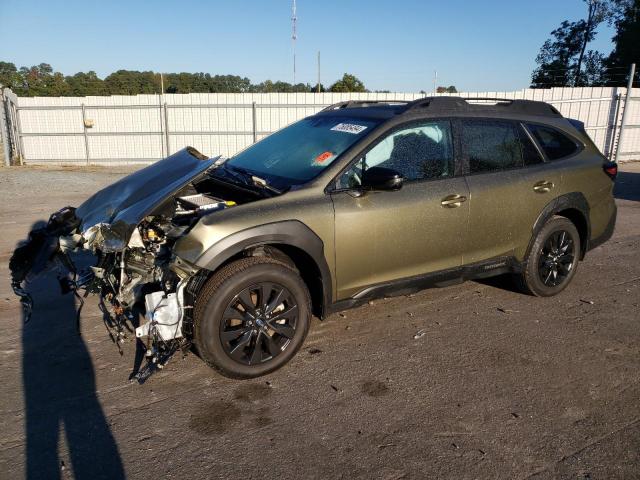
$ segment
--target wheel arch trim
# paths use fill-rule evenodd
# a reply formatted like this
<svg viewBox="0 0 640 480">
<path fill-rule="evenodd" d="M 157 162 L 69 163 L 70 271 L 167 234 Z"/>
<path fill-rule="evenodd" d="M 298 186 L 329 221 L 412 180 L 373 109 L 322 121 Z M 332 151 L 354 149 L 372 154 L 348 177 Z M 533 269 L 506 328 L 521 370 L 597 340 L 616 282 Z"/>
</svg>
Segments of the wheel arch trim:
<svg viewBox="0 0 640 480">
<path fill-rule="evenodd" d="M 252 227 L 242 230 L 227 236 L 214 244 L 200 256 L 195 265 L 213 272 L 231 258 L 251 248 L 266 245 L 282 244 L 298 248 L 311 257 L 319 272 L 322 285 L 322 311 L 323 315 L 332 302 L 333 293 L 331 272 L 327 263 L 324 252 L 324 244 L 321 238 L 306 225 L 298 220 L 285 220 Z"/>
<path fill-rule="evenodd" d="M 531 238 L 525 254 L 524 261 L 528 258 L 536 238 L 538 234 L 550 218 L 551 219 L 554 215 L 567 210 L 577 210 L 585 223 L 584 241 L 582 242 L 580 254 L 580 259 L 583 259 L 585 254 L 588 249 L 588 244 L 591 237 L 590 212 L 590 207 L 584 195 L 580 192 L 571 192 L 557 197 L 546 205 L 541 212 L 533 226 Z M 581 226 L 576 225 L 579 231 Z"/>
</svg>

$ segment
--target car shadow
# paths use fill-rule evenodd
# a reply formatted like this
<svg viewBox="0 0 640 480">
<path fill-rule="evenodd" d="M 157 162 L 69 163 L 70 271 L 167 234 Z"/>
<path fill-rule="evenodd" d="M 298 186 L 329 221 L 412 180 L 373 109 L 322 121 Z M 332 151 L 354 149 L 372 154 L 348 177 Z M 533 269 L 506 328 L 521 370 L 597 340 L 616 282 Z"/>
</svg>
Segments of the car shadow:
<svg viewBox="0 0 640 480">
<path fill-rule="evenodd" d="M 22 368 L 25 408 L 26 436 L 26 479 L 54 479 L 68 476 L 62 470 L 71 470 L 75 479 L 94 479 L 98 478 L 121 479 L 125 477 L 120 453 L 96 394 L 95 373 L 87 347 L 77 328 L 76 321 L 78 314 L 77 300 L 72 293 L 62 295 L 55 271 L 44 271 L 37 275 L 29 277 L 22 283 L 23 288 L 33 299 L 32 315 L 27 323 L 23 322 L 22 335 Z M 65 440 L 71 465 L 65 465 L 59 453 L 62 444 Z"/>
<path fill-rule="evenodd" d="M 614 190 L 614 197 L 618 199 L 634 201 L 640 201 L 640 173 L 636 172 L 629 172 L 619 171 L 617 175 Z"/>
<path fill-rule="evenodd" d="M 496 276 L 478 279 L 474 279 L 474 281 L 480 284 L 511 292 L 515 293 L 522 294 L 522 293 L 518 288 L 514 279 L 513 275 L 509 274 L 503 274 Z"/>
</svg>

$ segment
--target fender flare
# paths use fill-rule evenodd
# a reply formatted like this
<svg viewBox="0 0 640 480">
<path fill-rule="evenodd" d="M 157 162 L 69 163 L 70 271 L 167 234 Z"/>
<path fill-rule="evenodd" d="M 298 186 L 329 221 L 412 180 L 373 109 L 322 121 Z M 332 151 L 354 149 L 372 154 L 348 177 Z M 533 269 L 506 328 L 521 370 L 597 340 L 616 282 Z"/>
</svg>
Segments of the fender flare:
<svg viewBox="0 0 640 480">
<path fill-rule="evenodd" d="M 214 271 L 222 265 L 227 260 L 249 248 L 276 243 L 295 247 L 307 253 L 315 263 L 320 273 L 323 292 L 322 297 L 323 301 L 322 312 L 326 311 L 332 303 L 332 277 L 324 253 L 324 244 L 321 238 L 305 224 L 297 220 L 286 220 L 255 226 L 232 234 L 224 238 L 213 245 L 200 257 L 196 263 L 199 267 Z"/>
<path fill-rule="evenodd" d="M 584 195 L 580 192 L 571 192 L 557 197 L 551 201 L 544 207 L 533 226 L 531 238 L 525 254 L 525 262 L 529 255 L 538 234 L 547 222 L 550 219 L 556 214 L 564 210 L 571 209 L 579 211 L 585 220 L 586 226 L 586 238 L 581 247 L 580 258 L 582 259 L 588 249 L 588 244 L 591 237 L 590 212 L 590 207 Z"/>
</svg>

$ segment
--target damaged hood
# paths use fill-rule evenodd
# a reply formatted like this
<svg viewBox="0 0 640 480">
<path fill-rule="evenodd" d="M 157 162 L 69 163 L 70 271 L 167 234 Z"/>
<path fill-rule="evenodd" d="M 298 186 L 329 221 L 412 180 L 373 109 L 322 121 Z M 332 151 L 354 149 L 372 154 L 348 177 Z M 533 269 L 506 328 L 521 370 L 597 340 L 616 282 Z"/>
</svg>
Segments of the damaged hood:
<svg viewBox="0 0 640 480">
<path fill-rule="evenodd" d="M 216 158 L 209 159 L 190 146 L 168 157 L 134 173 L 99 191 L 83 203 L 76 209 L 75 214 L 80 222 L 80 230 L 85 238 L 90 242 L 94 239 L 103 243 L 107 250 L 119 250 L 123 249 L 137 225 L 168 197 L 175 193 L 214 164 Z"/>
</svg>

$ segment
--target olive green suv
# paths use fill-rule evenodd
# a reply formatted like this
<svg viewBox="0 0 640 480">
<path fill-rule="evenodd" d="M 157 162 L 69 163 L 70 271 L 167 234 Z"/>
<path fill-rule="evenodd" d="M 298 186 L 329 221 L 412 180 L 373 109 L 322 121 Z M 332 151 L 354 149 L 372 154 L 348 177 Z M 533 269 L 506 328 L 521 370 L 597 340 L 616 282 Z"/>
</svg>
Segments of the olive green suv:
<svg viewBox="0 0 640 480">
<path fill-rule="evenodd" d="M 130 176 L 94 195 L 77 209 L 68 207 L 53 215 L 42 237 L 58 236 L 59 253 L 69 260 L 71 252 L 83 248 L 96 252 L 96 263 L 72 285 L 99 293 L 119 323 L 132 319 L 135 306 L 143 304 L 144 321 L 135 330 L 153 361 L 161 364 L 172 349 L 193 343 L 202 359 L 225 375 L 241 378 L 256 377 L 280 367 L 293 357 L 304 341 L 312 315 L 323 317 L 371 299 L 501 274 L 512 274 L 523 291 L 538 296 L 556 295 L 569 284 L 586 252 L 611 237 L 617 213 L 612 193 L 617 166 L 603 157 L 578 122 L 564 118 L 553 106 L 540 102 L 435 97 L 409 102 L 342 102 L 288 126 L 230 158 L 208 159 L 190 147 Z M 14 286 L 28 309 L 29 301 L 19 274 L 14 274 Z"/>
</svg>

